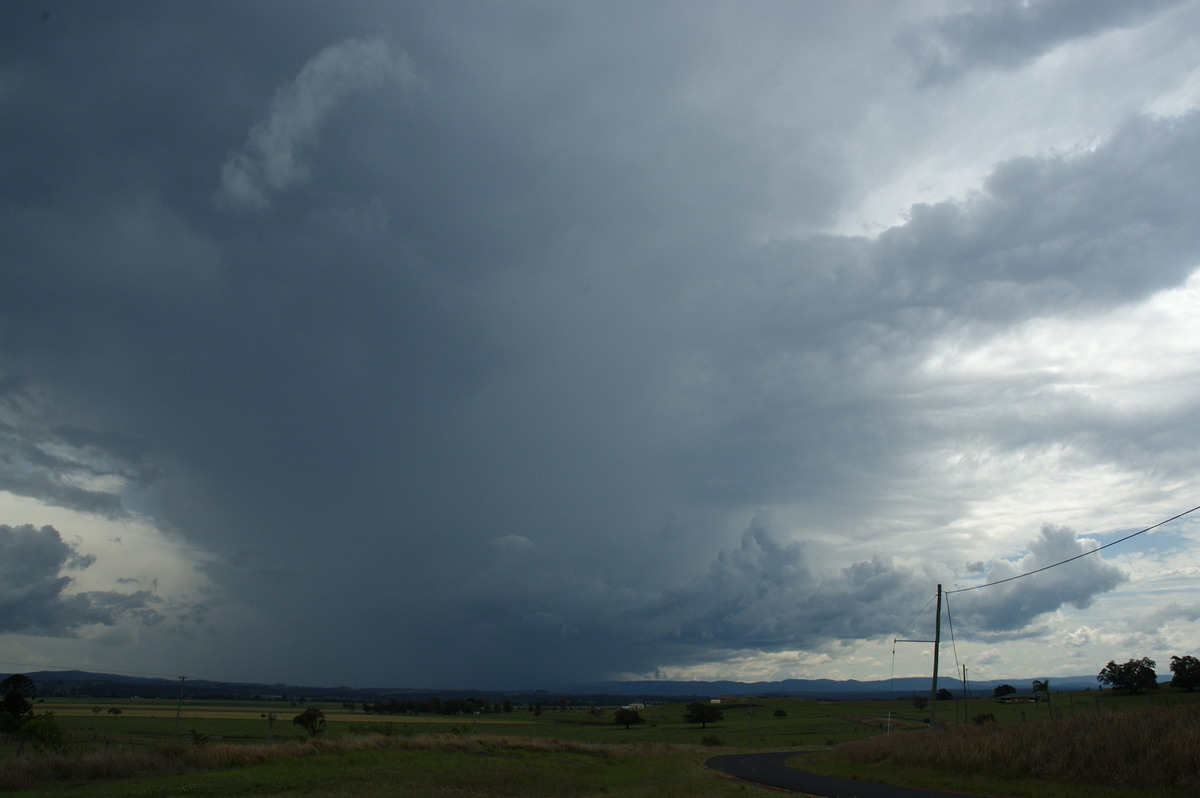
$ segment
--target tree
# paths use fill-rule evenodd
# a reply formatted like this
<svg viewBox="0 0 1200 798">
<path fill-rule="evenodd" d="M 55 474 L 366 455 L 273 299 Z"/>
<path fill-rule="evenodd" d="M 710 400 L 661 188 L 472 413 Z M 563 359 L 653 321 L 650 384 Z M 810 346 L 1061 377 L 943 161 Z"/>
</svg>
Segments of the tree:
<svg viewBox="0 0 1200 798">
<path fill-rule="evenodd" d="M 1042 694 L 1047 702 L 1050 702 L 1050 683 L 1048 679 L 1044 680 L 1033 680 L 1032 685 L 1032 691 L 1035 697 Z"/>
<path fill-rule="evenodd" d="M 954 697 L 951 691 L 945 688 L 940 688 L 936 694 L 936 700 L 941 701 L 948 701 L 953 700 Z"/>
<path fill-rule="evenodd" d="M 1200 659 L 1190 655 L 1186 655 L 1182 657 L 1176 656 L 1171 657 L 1170 669 L 1173 675 L 1171 685 L 1177 688 L 1183 688 L 1190 692 L 1200 685 Z"/>
<path fill-rule="evenodd" d="M 617 725 L 623 725 L 627 730 L 632 725 L 637 725 L 644 724 L 646 721 L 641 717 L 639 712 L 635 709 L 627 708 L 620 708 L 614 714 L 614 723 Z"/>
<path fill-rule="evenodd" d="M 293 723 L 302 727 L 313 737 L 319 736 L 325 730 L 326 722 L 324 714 L 321 710 L 314 707 L 309 707 L 302 713 L 294 717 Z"/>
<path fill-rule="evenodd" d="M 22 674 L 12 674 L 0 682 L 0 731 L 10 732 L 17 731 L 32 717 L 33 706 L 30 700 L 36 696 L 36 684 L 28 677 Z"/>
<path fill-rule="evenodd" d="M 708 722 L 714 722 L 723 720 L 723 712 L 716 706 L 708 703 L 698 702 L 693 702 L 688 704 L 687 709 L 684 715 L 684 721 L 688 723 L 700 723 L 704 729 Z"/>
<path fill-rule="evenodd" d="M 929 700 L 928 696 L 915 696 L 912 700 L 913 705 L 917 710 L 922 710 L 928 706 Z"/>
<path fill-rule="evenodd" d="M 1016 693 L 1016 688 L 1008 684 L 1003 684 L 994 688 L 993 694 L 995 698 L 999 698 Z"/>
<path fill-rule="evenodd" d="M 1157 687 L 1157 675 L 1155 671 L 1156 662 L 1146 656 L 1140 659 L 1131 659 L 1125 663 L 1119 665 L 1114 661 L 1110 661 L 1097 676 L 1098 681 L 1115 689 L 1127 689 L 1130 694 L 1135 694 L 1140 689 L 1153 689 Z"/>
<path fill-rule="evenodd" d="M 62 752 L 67 748 L 67 735 L 57 721 L 52 712 L 46 712 L 29 718 L 27 722 L 20 728 L 18 735 L 19 745 L 23 748 L 25 744 L 31 744 L 36 750 Z"/>
</svg>

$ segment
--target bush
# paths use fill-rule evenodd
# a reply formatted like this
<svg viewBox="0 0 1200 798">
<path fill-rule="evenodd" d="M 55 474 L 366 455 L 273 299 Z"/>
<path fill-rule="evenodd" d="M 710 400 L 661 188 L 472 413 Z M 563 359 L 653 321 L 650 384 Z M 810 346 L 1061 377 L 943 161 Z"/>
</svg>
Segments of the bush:
<svg viewBox="0 0 1200 798">
<path fill-rule="evenodd" d="M 720 738 L 715 735 L 708 735 L 701 739 L 701 744 L 705 746 L 715 747 L 723 744 Z"/>
<path fill-rule="evenodd" d="M 43 751 L 64 752 L 67 746 L 67 735 L 52 713 L 48 712 L 43 714 L 32 716 L 23 724 L 18 733 L 19 744 L 23 747 L 27 744 L 31 745 L 36 750 Z"/>
</svg>

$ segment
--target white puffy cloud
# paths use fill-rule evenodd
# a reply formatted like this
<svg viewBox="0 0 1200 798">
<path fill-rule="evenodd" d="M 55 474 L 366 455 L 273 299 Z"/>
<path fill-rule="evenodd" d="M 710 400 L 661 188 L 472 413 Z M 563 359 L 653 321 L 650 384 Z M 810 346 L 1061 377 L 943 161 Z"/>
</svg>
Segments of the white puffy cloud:
<svg viewBox="0 0 1200 798">
<path fill-rule="evenodd" d="M 1070 528 L 1044 525 L 1038 537 L 1028 543 L 1028 554 L 1014 561 L 996 560 L 987 573 L 985 585 L 995 585 L 961 593 L 955 600 L 959 621 L 958 627 L 963 633 L 1016 632 L 1031 627 L 1045 615 L 1068 605 L 1081 609 L 1089 607 L 1098 596 L 1113 590 L 1128 579 L 1127 575 L 1114 565 L 1105 562 L 1100 554 L 1085 556 L 1099 546 L 1094 541 L 1078 537 Z"/>
</svg>

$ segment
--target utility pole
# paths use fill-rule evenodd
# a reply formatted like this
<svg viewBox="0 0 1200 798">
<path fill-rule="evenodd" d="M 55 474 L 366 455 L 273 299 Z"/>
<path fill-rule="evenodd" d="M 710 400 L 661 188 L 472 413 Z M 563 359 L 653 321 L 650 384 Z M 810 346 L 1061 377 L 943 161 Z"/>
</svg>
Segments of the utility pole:
<svg viewBox="0 0 1200 798">
<path fill-rule="evenodd" d="M 969 704 L 970 697 L 967 685 L 967 667 L 964 663 L 962 666 L 962 675 L 961 682 L 963 693 L 963 717 L 962 719 L 964 723 L 968 720 Z"/>
<path fill-rule="evenodd" d="M 936 726 L 937 686 L 939 663 L 940 633 L 940 613 L 942 601 L 942 585 L 938 583 L 937 588 L 935 631 L 934 640 L 901 639 L 897 638 L 892 642 L 919 643 L 933 643 L 934 647 L 933 660 L 933 669 L 930 700 L 930 728 Z"/>
<path fill-rule="evenodd" d="M 935 632 L 933 656 L 933 670 L 931 688 L 930 729 L 936 727 L 937 689 L 939 664 L 940 632 L 941 623 L 940 618 L 940 613 L 942 601 L 942 586 L 939 582 L 937 586 L 937 593 L 935 623 Z"/>
<path fill-rule="evenodd" d="M 184 692 L 184 683 L 187 677 L 185 676 L 180 676 L 180 689 L 179 698 L 177 706 L 177 713 L 175 722 L 174 737 L 178 737 L 180 719 L 182 703 Z"/>
</svg>

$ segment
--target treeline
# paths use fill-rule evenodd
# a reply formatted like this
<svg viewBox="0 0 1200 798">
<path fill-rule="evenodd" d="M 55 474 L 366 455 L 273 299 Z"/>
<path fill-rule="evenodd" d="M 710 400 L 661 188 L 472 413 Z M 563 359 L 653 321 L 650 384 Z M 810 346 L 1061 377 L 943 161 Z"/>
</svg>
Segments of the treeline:
<svg viewBox="0 0 1200 798">
<path fill-rule="evenodd" d="M 402 700 L 398 699 L 383 699 L 361 705 L 362 711 L 368 714 L 428 714 L 451 715 L 505 713 L 514 711 L 514 705 L 506 699 L 501 703 L 495 703 L 487 698 L 459 698 L 441 699 L 435 695 L 423 698 Z M 531 705 L 531 709 L 541 705 Z"/>
</svg>

